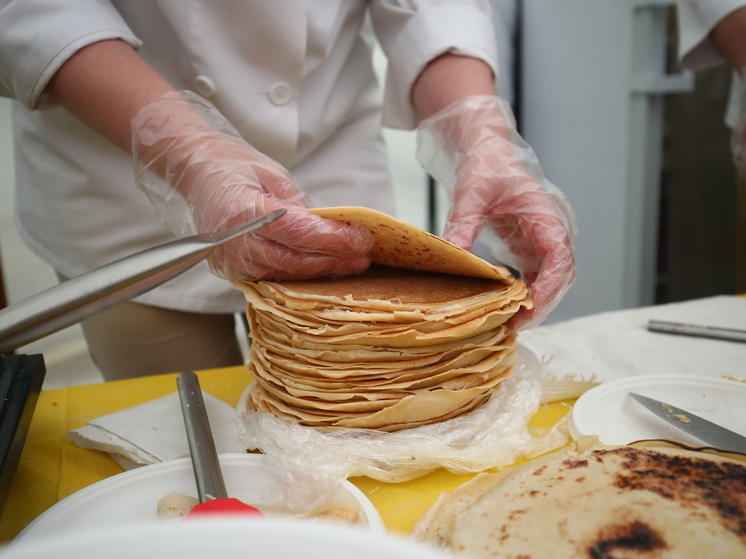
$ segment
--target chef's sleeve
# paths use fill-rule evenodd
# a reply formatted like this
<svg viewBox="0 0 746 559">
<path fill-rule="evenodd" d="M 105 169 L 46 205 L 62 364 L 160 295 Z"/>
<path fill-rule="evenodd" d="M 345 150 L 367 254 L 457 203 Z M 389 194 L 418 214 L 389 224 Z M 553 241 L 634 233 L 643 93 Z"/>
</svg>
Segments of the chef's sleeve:
<svg viewBox="0 0 746 559">
<path fill-rule="evenodd" d="M 376 35 L 388 60 L 384 91 L 383 118 L 384 126 L 401 129 L 414 129 L 419 123 L 419 118 L 411 99 L 411 89 L 417 77 L 430 61 L 445 53 L 450 53 L 477 58 L 486 62 L 497 76 L 497 50 L 494 27 L 491 17 L 491 8 L 489 0 L 372 0 L 371 5 L 371 18 Z"/>
<path fill-rule="evenodd" d="M 134 35 L 111 3 L 105 0 L 0 0 L 0 95 L 15 98 L 30 109 L 41 108 L 50 101 L 45 98 L 44 91 L 49 81 L 66 60 L 83 47 L 102 40 L 121 39 L 137 49 L 142 42 Z"/>
<path fill-rule="evenodd" d="M 677 18 L 679 34 L 679 58 L 683 67 L 694 70 L 699 70 L 726 63 L 726 59 L 717 50 L 709 37 L 712 30 L 720 21 L 732 12 L 746 5 L 746 0 L 677 0 Z"/>
</svg>

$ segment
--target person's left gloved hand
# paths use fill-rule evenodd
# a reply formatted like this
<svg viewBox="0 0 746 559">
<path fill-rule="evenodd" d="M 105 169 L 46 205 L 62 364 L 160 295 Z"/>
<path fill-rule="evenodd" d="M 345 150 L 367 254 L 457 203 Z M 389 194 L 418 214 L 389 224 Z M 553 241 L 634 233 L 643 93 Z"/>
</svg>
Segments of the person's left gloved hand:
<svg viewBox="0 0 746 559">
<path fill-rule="evenodd" d="M 572 284 L 576 275 L 573 247 L 577 227 L 574 212 L 565 196 L 545 178 L 533 151 L 517 132 L 509 107 L 496 96 L 469 96 L 457 101 L 422 122 L 419 129 L 420 145 L 418 156 L 424 167 L 440 182 L 451 186 L 451 206 L 443 238 L 469 250 L 485 225 L 498 236 L 499 242 L 486 241 L 493 253 L 504 263 L 518 270 L 529 287 L 533 302 L 532 310 L 522 309 L 510 322 L 514 328 L 533 326 L 543 321 L 559 302 Z M 442 161 L 445 157 L 452 160 L 455 178 L 444 177 Z"/>
</svg>

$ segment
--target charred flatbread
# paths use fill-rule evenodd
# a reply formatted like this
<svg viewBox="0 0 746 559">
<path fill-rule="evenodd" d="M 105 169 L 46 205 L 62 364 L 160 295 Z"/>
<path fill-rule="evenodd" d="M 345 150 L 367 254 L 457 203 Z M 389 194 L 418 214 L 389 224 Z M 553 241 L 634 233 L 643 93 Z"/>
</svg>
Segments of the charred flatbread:
<svg viewBox="0 0 746 559">
<path fill-rule="evenodd" d="M 646 442 L 623 446 L 604 446 L 595 438 L 584 438 L 565 449 L 496 474 L 481 474 L 449 495 L 444 495 L 418 522 L 412 534 L 420 541 L 447 548 L 456 555 L 471 558 L 631 558 L 746 558 L 746 456 L 684 447 L 659 441 Z"/>
</svg>

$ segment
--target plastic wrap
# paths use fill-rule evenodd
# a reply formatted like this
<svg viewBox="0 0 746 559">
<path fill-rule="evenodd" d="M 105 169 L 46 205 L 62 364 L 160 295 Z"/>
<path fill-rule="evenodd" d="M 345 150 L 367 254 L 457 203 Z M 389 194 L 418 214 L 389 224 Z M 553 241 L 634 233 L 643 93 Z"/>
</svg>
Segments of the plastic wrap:
<svg viewBox="0 0 746 559">
<path fill-rule="evenodd" d="M 252 449 L 259 449 L 265 454 L 276 481 L 269 490 L 275 494 L 267 498 L 292 508 L 308 508 L 316 505 L 330 489 L 350 477 L 361 475 L 387 482 L 400 482 L 415 478 L 441 467 L 455 473 L 468 473 L 507 466 L 522 458 L 529 458 L 560 447 L 569 441 L 565 422 L 561 421 L 547 433 L 536 438 L 527 425 L 541 404 L 543 392 L 541 365 L 531 352 L 520 347 L 514 374 L 503 382 L 493 396 L 484 405 L 470 413 L 443 422 L 390 433 L 367 430 L 324 430 L 300 425 L 293 421 L 264 412 L 245 411 L 240 417 L 238 439 Z"/>
</svg>

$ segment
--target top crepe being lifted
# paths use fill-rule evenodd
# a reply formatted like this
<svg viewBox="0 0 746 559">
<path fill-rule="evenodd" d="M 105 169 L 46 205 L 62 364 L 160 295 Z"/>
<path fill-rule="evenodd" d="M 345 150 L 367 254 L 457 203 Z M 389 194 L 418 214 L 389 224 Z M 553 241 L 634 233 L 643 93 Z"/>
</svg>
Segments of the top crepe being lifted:
<svg viewBox="0 0 746 559">
<path fill-rule="evenodd" d="M 393 267 L 497 280 L 510 285 L 516 280 L 507 268 L 489 263 L 474 254 L 408 223 L 371 209 L 359 207 L 333 207 L 331 208 L 313 208 L 310 212 L 328 219 L 356 224 L 370 231 L 374 237 L 374 244 L 371 253 L 373 263 Z"/>
</svg>

